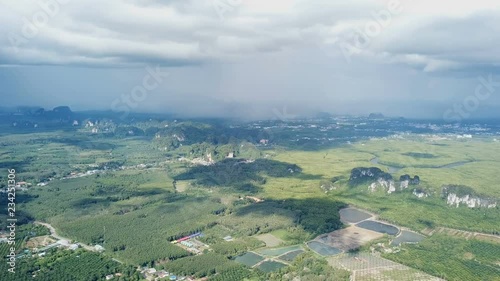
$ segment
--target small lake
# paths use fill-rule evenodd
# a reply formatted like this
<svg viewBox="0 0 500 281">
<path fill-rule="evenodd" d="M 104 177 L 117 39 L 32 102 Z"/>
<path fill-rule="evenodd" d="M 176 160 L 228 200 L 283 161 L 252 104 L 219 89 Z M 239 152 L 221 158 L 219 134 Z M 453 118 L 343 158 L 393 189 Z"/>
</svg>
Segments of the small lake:
<svg viewBox="0 0 500 281">
<path fill-rule="evenodd" d="M 341 250 L 316 241 L 312 241 L 307 243 L 307 245 L 315 252 L 323 256 L 331 256 L 339 254 L 342 252 Z"/>
<path fill-rule="evenodd" d="M 352 208 L 344 208 L 346 209 L 341 209 L 339 212 L 341 220 L 350 223 L 356 223 L 369 218 L 371 217 L 371 215 L 365 212 Z"/>
<path fill-rule="evenodd" d="M 280 256 L 279 259 L 286 261 L 291 262 L 299 255 L 305 252 L 302 250 L 298 250 L 296 251 L 289 252 L 285 254 Z"/>
<path fill-rule="evenodd" d="M 391 245 L 397 246 L 403 243 L 417 243 L 425 239 L 425 236 L 419 234 L 414 232 L 408 231 L 403 230 L 399 236 L 395 239 L 392 241 Z"/>
<path fill-rule="evenodd" d="M 399 229 L 393 226 L 379 222 L 375 221 L 368 220 L 357 224 L 357 226 L 366 229 L 374 231 L 381 233 L 392 235 L 396 235 L 399 233 Z"/>
<path fill-rule="evenodd" d="M 251 267 L 265 259 L 263 257 L 254 253 L 250 252 L 249 252 L 235 258 L 235 262 L 236 261 L 249 267 Z"/>
<path fill-rule="evenodd" d="M 299 245 L 294 245 L 296 246 L 291 246 L 280 248 L 270 249 L 266 249 L 258 250 L 257 252 L 260 254 L 268 256 L 278 256 L 286 253 L 292 251 L 302 250 L 303 248 Z"/>
<path fill-rule="evenodd" d="M 281 268 L 287 266 L 286 264 L 274 261 L 266 261 L 262 263 L 256 268 L 266 273 L 276 271 Z"/>
</svg>

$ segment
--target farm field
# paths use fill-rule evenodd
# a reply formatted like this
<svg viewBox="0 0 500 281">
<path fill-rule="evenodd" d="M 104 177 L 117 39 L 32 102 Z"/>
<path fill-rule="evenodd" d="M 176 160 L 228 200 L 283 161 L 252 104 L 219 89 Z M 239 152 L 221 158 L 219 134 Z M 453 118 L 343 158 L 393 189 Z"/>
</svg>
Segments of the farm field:
<svg viewBox="0 0 500 281">
<path fill-rule="evenodd" d="M 267 247 L 276 247 L 284 243 L 284 241 L 269 233 L 265 234 L 263 234 L 256 236 L 256 238 L 265 243 Z"/>
<path fill-rule="evenodd" d="M 105 244 L 106 248 L 120 259 L 132 263 L 145 264 L 159 258 L 180 257 L 187 255 L 185 251 L 178 247 L 170 244 L 170 241 L 185 234 L 193 233 L 217 220 L 216 210 L 221 210 L 224 206 L 202 198 L 172 193 L 172 186 L 167 177 L 154 172 L 150 172 L 151 178 L 145 173 L 135 173 L 127 171 L 110 174 L 96 178 L 96 185 L 89 185 L 87 179 L 72 179 L 51 183 L 50 187 L 38 189 L 31 193 L 46 204 L 38 204 L 31 202 L 20 204 L 25 211 L 35 214 L 35 219 L 49 222 L 60 231 L 61 235 L 89 244 Z M 116 184 L 114 188 L 105 188 L 101 186 L 112 186 Z M 128 232 L 132 235 L 122 235 Z"/>
<path fill-rule="evenodd" d="M 13 279 L 11 272 L 7 271 L 8 265 L 6 262 L 0 263 L 0 280 L 38 280 L 42 281 L 61 280 L 87 281 L 92 279 L 97 280 L 103 279 L 106 275 L 118 273 L 125 274 L 131 278 L 127 280 L 136 281 L 140 278 L 134 267 L 121 264 L 113 260 L 109 257 L 79 249 L 75 251 L 70 251 L 53 248 L 46 252 L 44 258 L 40 260 L 27 254 L 17 260 L 16 275 Z M 30 224 L 26 224 L 17 229 L 16 246 L 20 249 L 27 247 L 39 247 L 47 243 L 51 243 L 52 239 L 48 237 L 49 230 L 44 227 Z M 0 243 L 0 255 L 5 257 L 9 251 L 10 246 L 6 243 Z M 39 272 L 38 270 L 33 278 L 33 268 L 44 267 Z"/>
<path fill-rule="evenodd" d="M 337 268 L 348 269 L 351 273 L 351 281 L 373 281 L 377 280 L 398 281 L 412 281 L 416 280 L 427 281 L 438 281 L 443 279 L 431 276 L 423 272 L 417 270 L 391 261 L 368 253 L 358 253 L 354 254 L 345 254 L 335 257 L 328 258 L 328 263 L 332 266 Z"/>
<path fill-rule="evenodd" d="M 346 228 L 332 232 L 328 234 L 322 235 L 316 238 L 315 240 L 340 250 L 345 251 L 353 250 L 358 248 L 370 241 L 383 237 L 382 233 L 358 227 L 359 226 L 351 226 Z"/>
<path fill-rule="evenodd" d="M 466 141 L 449 138 L 435 140 L 425 136 L 416 136 L 405 139 L 370 140 L 320 151 L 288 151 L 279 153 L 274 159 L 299 164 L 305 171 L 316 175 L 324 181 L 328 181 L 334 177 L 338 178 L 333 189 L 326 193 L 331 197 L 375 213 L 383 220 L 418 231 L 422 231 L 431 224 L 460 229 L 491 233 L 500 231 L 495 222 L 500 215 L 500 208 L 485 209 L 480 212 L 463 207 L 457 208 L 449 206 L 441 197 L 442 185 L 455 184 L 470 186 L 476 192 L 486 197 L 500 198 L 498 191 L 496 169 L 500 164 L 500 144 L 487 138 Z M 402 168 L 394 175 L 395 179 L 404 174 L 418 175 L 421 181 L 420 186 L 429 193 L 429 198 L 418 198 L 411 194 L 411 190 L 388 194 L 379 192 L 369 193 L 368 188 L 356 187 L 348 187 L 348 178 L 351 170 L 356 167 L 378 167 L 386 171 L 390 170 L 385 164 Z M 286 179 L 281 188 L 276 188 L 272 182 L 268 185 L 269 190 L 277 190 L 274 196 L 287 191 L 295 196 L 301 196 L 308 190 L 308 196 L 325 196 L 318 194 L 320 182 L 315 184 L 307 182 L 294 190 L 295 183 Z M 442 168 L 445 164 L 467 162 L 462 165 Z M 369 162 L 375 157 L 379 157 L 379 165 Z M 429 154 L 428 159 L 421 156 Z M 424 219 L 422 213 L 426 214 Z"/>
<path fill-rule="evenodd" d="M 343 251 L 339 249 L 323 243 L 316 241 L 309 241 L 311 242 L 307 242 L 307 246 L 312 250 L 318 254 L 322 256 L 333 256 L 341 253 Z"/>
<path fill-rule="evenodd" d="M 469 240 L 462 238 L 435 234 L 414 245 L 412 244 L 404 244 L 399 252 L 383 254 L 384 257 L 394 261 L 420 270 L 432 275 L 440 277 L 446 280 L 498 280 L 500 269 L 499 261 L 500 251 L 500 244 L 489 243 L 473 239 Z"/>
<path fill-rule="evenodd" d="M 30 140 L 1 135 L 0 144 L 15 143 L 18 155 L 11 157 L 0 151 L 0 163 L 4 165 L 25 162 L 17 175 L 35 185 L 18 192 L 17 204 L 26 222 L 35 220 L 50 223 L 62 235 L 76 242 L 105 247 L 102 255 L 130 265 L 174 271 L 180 274 L 219 279 L 223 276 L 248 276 L 249 280 L 286 280 L 296 278 L 336 278 L 336 274 L 345 280 L 349 278 L 343 270 L 350 269 L 354 280 L 434 280 L 444 279 L 459 280 L 450 270 L 456 267 L 469 277 L 481 270 L 486 281 L 497 272 L 498 265 L 492 256 L 479 253 L 478 249 L 497 251 L 494 241 L 498 241 L 500 208 L 474 208 L 449 206 L 441 195 L 443 184 L 466 184 L 480 196 L 494 197 L 498 195 L 492 186 L 496 175 L 489 165 L 496 165 L 498 144 L 488 139 L 461 140 L 449 139 L 431 140 L 424 136 L 395 139 L 369 139 L 313 150 L 305 150 L 275 146 L 251 148 L 254 159 L 224 157 L 242 145 L 221 146 L 195 143 L 172 150 L 159 150 L 150 139 L 142 136 L 121 139 L 99 138 L 64 132 L 29 135 Z M 350 182 L 351 171 L 358 167 L 376 167 L 391 173 L 396 182 L 396 191 L 390 194 L 382 190 L 369 191 L 368 182 L 353 186 Z M 195 255 L 170 241 L 201 231 L 199 242 L 208 245 Z M 413 194 L 413 187 L 399 191 L 399 177 L 407 173 L 421 177 L 419 187 L 429 196 L 420 198 Z M 440 253 L 434 253 L 436 248 L 455 254 L 444 268 L 429 262 L 446 258 Z M 47 238 L 39 237 L 28 240 L 29 247 L 42 246 L 50 242 Z M 218 160 L 208 165 L 207 150 Z M 455 239 L 464 247 L 450 251 Z M 40 157 L 30 157 L 30 150 L 40 151 Z M 357 257 L 346 252 L 357 252 Z"/>
</svg>

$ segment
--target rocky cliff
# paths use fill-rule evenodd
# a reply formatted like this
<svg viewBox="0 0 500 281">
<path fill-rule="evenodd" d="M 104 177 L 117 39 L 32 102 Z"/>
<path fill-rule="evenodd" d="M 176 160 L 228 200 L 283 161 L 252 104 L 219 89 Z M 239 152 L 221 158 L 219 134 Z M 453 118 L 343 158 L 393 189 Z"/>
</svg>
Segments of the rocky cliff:
<svg viewBox="0 0 500 281">
<path fill-rule="evenodd" d="M 401 176 L 400 177 L 400 189 L 402 190 L 406 189 L 411 185 L 418 185 L 420 184 L 420 180 L 419 176 L 416 175 L 412 178 L 410 175 L 406 174 Z"/>
<path fill-rule="evenodd" d="M 349 180 L 350 185 L 354 185 L 367 182 L 368 181 L 379 180 L 377 179 L 381 178 L 385 180 L 392 180 L 392 176 L 389 174 L 384 172 L 380 169 L 376 167 L 364 168 L 366 167 L 359 167 L 351 170 L 351 174 Z"/>
<path fill-rule="evenodd" d="M 369 189 L 371 192 L 375 192 L 378 189 L 382 188 L 385 190 L 390 194 L 396 191 L 395 184 L 393 180 L 388 180 L 381 178 L 380 178 L 376 181 L 374 182 L 369 185 Z"/>
<path fill-rule="evenodd" d="M 429 194 L 423 189 L 419 188 L 415 188 L 412 193 L 414 195 L 419 198 L 425 198 L 429 196 Z"/>
<path fill-rule="evenodd" d="M 448 205 L 458 207 L 461 205 L 464 205 L 470 208 L 495 208 L 497 205 L 497 199 L 487 198 L 486 196 L 482 196 L 476 193 L 472 188 L 467 186 L 453 185 L 448 185 L 443 187 L 442 192 L 442 198 L 445 199 Z"/>
<path fill-rule="evenodd" d="M 398 190 L 396 187 L 397 185 L 395 181 L 392 176 L 388 173 L 383 172 L 381 169 L 374 167 L 367 168 L 363 167 L 353 168 L 349 181 L 350 185 L 353 186 L 364 184 L 368 184 L 368 190 L 372 192 L 382 189 L 390 194 Z M 399 177 L 399 190 L 405 190 L 410 186 L 416 186 L 420 184 L 420 178 L 416 174 L 413 178 L 406 174 Z M 421 197 L 425 197 L 422 195 L 415 195 Z"/>
<path fill-rule="evenodd" d="M 376 167 L 364 168 L 366 167 L 359 167 L 351 170 L 351 173 L 349 181 L 350 185 L 353 186 L 368 183 L 369 190 L 373 192 L 381 188 L 385 189 L 389 193 L 395 192 L 395 184 L 392 175 L 384 172 L 380 169 Z"/>
</svg>

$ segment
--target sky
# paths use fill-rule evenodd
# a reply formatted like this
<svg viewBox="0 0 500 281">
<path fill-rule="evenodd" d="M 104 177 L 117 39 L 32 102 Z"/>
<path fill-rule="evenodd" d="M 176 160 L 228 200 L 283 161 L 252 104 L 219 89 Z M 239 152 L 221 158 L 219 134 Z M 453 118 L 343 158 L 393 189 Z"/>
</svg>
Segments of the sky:
<svg viewBox="0 0 500 281">
<path fill-rule="evenodd" d="M 162 0 L 0 0 L 0 106 L 30 105 L 50 108 L 60 105 L 68 105 L 74 110 L 101 110 L 172 113 L 186 117 L 231 117 L 247 119 L 290 118 L 324 112 L 335 114 L 365 114 L 379 112 L 389 116 L 401 116 L 413 118 L 441 118 L 451 122 L 474 118 L 500 117 L 500 0 L 459 1 L 445 0 L 353 0 L 347 1 L 325 0 Z"/>
</svg>

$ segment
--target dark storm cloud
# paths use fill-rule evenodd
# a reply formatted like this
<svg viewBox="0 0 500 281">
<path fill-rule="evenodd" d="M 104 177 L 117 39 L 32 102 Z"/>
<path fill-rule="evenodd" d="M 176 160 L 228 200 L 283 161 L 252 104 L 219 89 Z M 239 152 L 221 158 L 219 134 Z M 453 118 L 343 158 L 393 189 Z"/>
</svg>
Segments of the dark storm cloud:
<svg viewBox="0 0 500 281">
<path fill-rule="evenodd" d="M 252 118 L 272 117 L 285 108 L 297 115 L 306 114 L 320 110 L 341 113 L 363 113 L 381 110 L 388 115 L 441 116 L 447 108 L 473 95 L 479 76 L 492 75 L 499 81 L 500 52 L 496 48 L 500 43 L 500 4 L 496 1 L 415 1 L 403 0 L 379 1 L 357 0 L 353 1 L 245 0 L 240 1 L 214 0 L 205 1 L 71 0 L 44 0 L 40 2 L 53 4 L 48 8 L 26 0 L 14 1 L 0 0 L 0 95 L 10 97 L 7 103 L 52 106 L 67 103 L 79 109 L 94 108 L 109 109 L 115 100 L 132 95 L 147 74 L 146 66 L 166 68 L 172 76 L 147 92 L 132 109 L 139 111 L 171 111 L 190 116 L 232 116 Z M 498 94 L 494 92 L 474 113 L 480 116 L 483 108 L 499 105 Z M 355 41 L 363 36 L 368 39 L 365 45 Z M 378 25 L 377 33 L 366 29 Z"/>
</svg>

